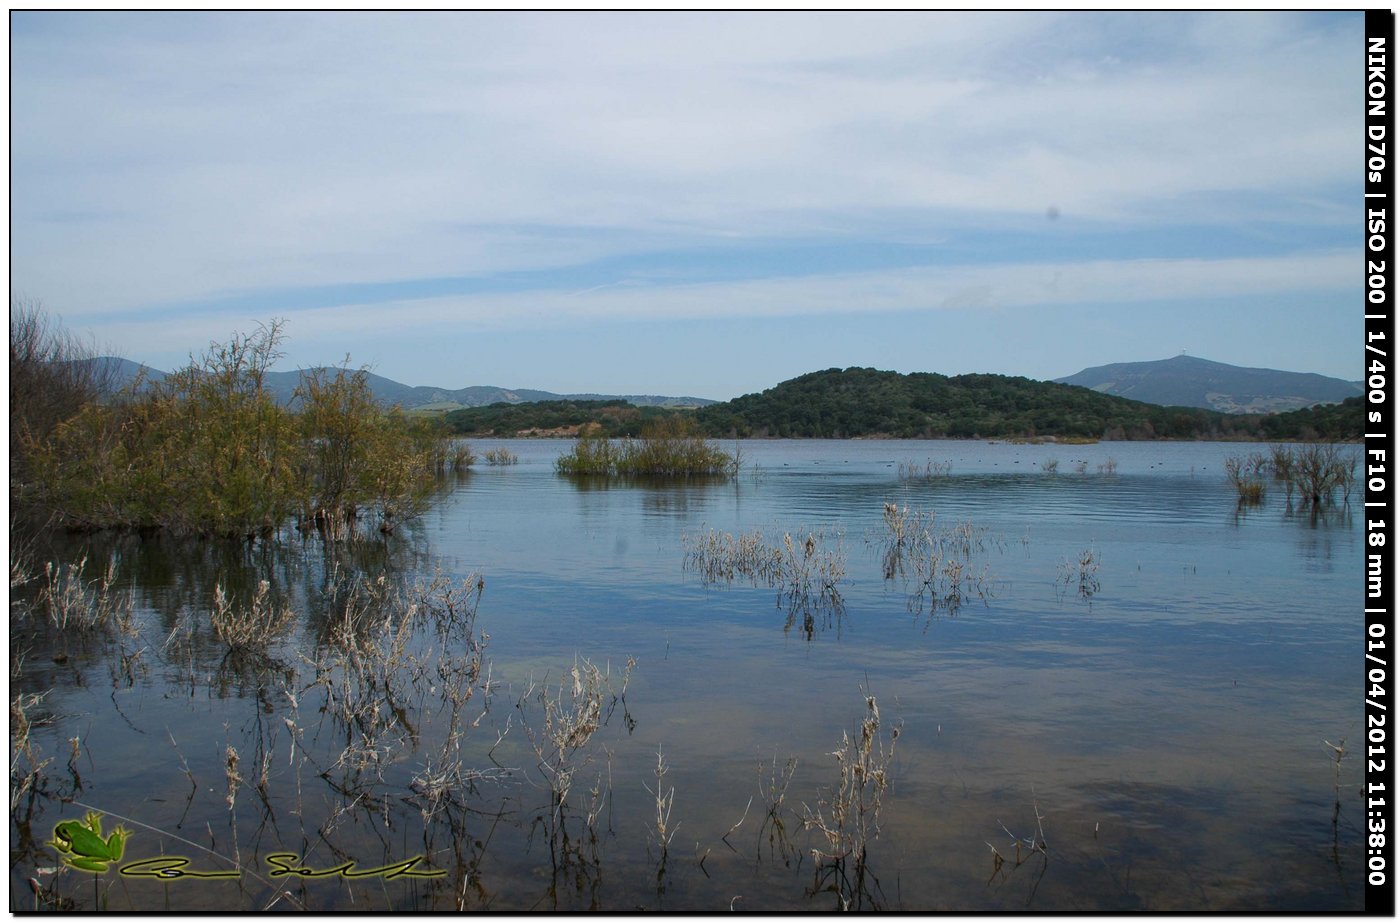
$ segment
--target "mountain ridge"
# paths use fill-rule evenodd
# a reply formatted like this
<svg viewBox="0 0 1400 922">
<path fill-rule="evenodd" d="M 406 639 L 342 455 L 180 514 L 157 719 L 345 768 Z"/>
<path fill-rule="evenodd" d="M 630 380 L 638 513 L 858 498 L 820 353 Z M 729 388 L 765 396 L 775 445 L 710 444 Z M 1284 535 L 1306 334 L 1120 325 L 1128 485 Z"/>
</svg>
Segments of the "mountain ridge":
<svg viewBox="0 0 1400 922">
<path fill-rule="evenodd" d="M 1287 412 L 1321 404 L 1335 404 L 1362 393 L 1361 384 L 1318 374 L 1232 365 L 1182 354 L 1167 359 L 1143 362 L 1123 362 L 1091 367 L 1069 376 L 1053 379 L 1053 383 L 1078 385 L 1098 392 L 1163 406 L 1187 406 L 1234 414 Z"/>
<path fill-rule="evenodd" d="M 366 370 L 367 382 L 376 399 L 390 405 L 396 404 L 407 410 L 430 412 L 446 412 L 457 408 L 485 406 L 496 403 L 529 403 L 554 400 L 622 400 L 637 406 L 698 407 L 718 402 L 701 397 L 634 394 L 630 395 L 610 395 L 590 393 L 561 394 L 531 388 L 507 388 L 489 385 L 475 385 L 454 389 L 430 386 L 408 385 Z M 142 377 L 151 382 L 163 380 L 167 373 L 124 358 L 108 355 L 88 360 L 101 365 L 103 375 L 110 375 L 113 389 L 121 389 Z M 321 369 L 310 368 L 291 371 L 273 371 L 266 374 L 265 385 L 279 403 L 290 404 L 303 374 Z M 335 368 L 320 366 L 333 373 Z"/>
</svg>

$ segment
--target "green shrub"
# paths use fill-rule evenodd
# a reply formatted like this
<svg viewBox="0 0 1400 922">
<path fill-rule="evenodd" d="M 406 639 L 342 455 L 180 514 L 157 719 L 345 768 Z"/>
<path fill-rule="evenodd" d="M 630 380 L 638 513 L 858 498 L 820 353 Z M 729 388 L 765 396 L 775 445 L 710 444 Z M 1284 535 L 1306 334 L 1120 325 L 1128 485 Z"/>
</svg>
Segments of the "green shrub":
<svg viewBox="0 0 1400 922">
<path fill-rule="evenodd" d="M 236 336 L 227 344 L 212 344 L 204 355 L 157 383 L 104 405 L 90 401 L 31 448 L 30 481 L 22 491 L 29 514 L 71 528 L 137 527 L 214 536 L 244 537 L 273 532 L 294 518 L 333 537 L 348 533 L 367 511 L 376 514 L 383 532 L 420 510 L 439 470 L 471 463 L 470 451 L 463 443 L 451 448 L 431 421 L 411 419 L 397 409 L 385 410 L 374 401 L 364 371 L 307 372 L 297 390 L 297 412 L 278 404 L 265 385 L 266 372 L 280 355 L 281 324 L 275 323 L 250 336 Z"/>
<path fill-rule="evenodd" d="M 556 470 L 561 473 L 575 475 L 634 476 L 734 476 L 741 463 L 738 451 L 731 455 L 704 439 L 692 418 L 673 416 L 651 422 L 644 428 L 640 439 L 628 439 L 617 442 L 604 438 L 591 429 L 580 435 L 570 452 L 556 458 Z"/>
</svg>

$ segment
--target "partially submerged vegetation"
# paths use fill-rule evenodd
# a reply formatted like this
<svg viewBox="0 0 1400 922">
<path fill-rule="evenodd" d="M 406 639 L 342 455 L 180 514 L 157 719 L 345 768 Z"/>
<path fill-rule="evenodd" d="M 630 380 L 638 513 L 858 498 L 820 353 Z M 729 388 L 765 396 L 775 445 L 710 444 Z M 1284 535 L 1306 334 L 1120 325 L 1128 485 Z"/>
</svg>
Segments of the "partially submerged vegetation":
<svg viewBox="0 0 1400 922">
<path fill-rule="evenodd" d="M 984 561 L 979 568 L 973 561 L 974 556 L 986 550 L 989 543 L 997 544 L 986 529 L 966 520 L 945 528 L 936 525 L 937 513 L 916 511 L 887 502 L 882 509 L 886 531 L 878 541 L 883 550 L 882 565 L 885 580 L 903 579 L 908 591 L 907 606 L 911 612 L 927 615 L 929 620 L 940 613 L 955 617 L 966 602 L 976 599 L 985 605 L 992 589 L 991 566 Z"/>
<path fill-rule="evenodd" d="M 484 453 L 484 458 L 488 465 L 495 466 L 507 466 L 517 464 L 519 460 L 518 456 L 513 453 L 509 449 L 502 446 L 493 448 L 488 450 Z"/>
<path fill-rule="evenodd" d="M 420 510 L 439 472 L 471 463 L 470 451 L 448 444 L 431 423 L 379 405 L 371 395 L 364 370 L 319 370 L 303 375 L 294 411 L 279 405 L 264 383 L 268 370 L 280 356 L 281 328 L 277 323 L 214 345 L 184 369 L 119 394 L 103 394 L 94 379 L 71 370 L 92 364 L 68 362 L 66 375 L 44 374 L 73 353 L 70 341 L 29 308 L 11 315 L 11 375 L 26 383 L 26 398 L 11 397 L 12 505 L 22 520 L 77 530 L 113 528 L 159 529 L 184 534 L 243 537 L 272 533 L 290 521 L 338 538 L 364 520 L 388 532 Z"/>
<path fill-rule="evenodd" d="M 897 472 L 899 480 L 907 482 L 928 482 L 946 479 L 951 476 L 952 461 L 943 461 L 939 462 L 929 459 L 923 466 L 911 460 L 901 461 Z"/>
<path fill-rule="evenodd" d="M 688 417 L 674 416 L 655 421 L 644 428 L 639 439 L 611 440 L 600 433 L 591 431 L 579 437 L 571 450 L 556 459 L 556 470 L 561 474 L 636 477 L 735 476 L 741 467 L 741 456 L 737 450 L 733 453 L 726 452 L 707 440 Z"/>
<path fill-rule="evenodd" d="M 844 603 L 839 587 L 846 575 L 844 552 L 841 547 L 825 548 L 816 534 L 810 533 L 798 542 L 787 532 L 778 544 L 769 544 L 760 531 L 737 535 L 710 530 L 700 535 L 682 537 L 686 548 L 685 567 L 700 573 L 709 583 L 730 583 L 737 579 L 777 588 L 777 607 L 787 610 L 786 631 L 797 624 L 808 640 L 813 639 L 818 628 L 839 619 L 844 612 Z"/>
<path fill-rule="evenodd" d="M 880 813 L 891 783 L 891 768 L 901 728 L 898 724 L 884 733 L 876 696 L 865 694 L 865 713 L 856 738 L 843 731 L 840 747 L 831 754 L 837 759 L 838 780 L 834 789 L 812 806 L 804 804 L 803 827 L 820 831 L 825 847 L 811 849 L 816 864 L 814 892 L 831 892 L 837 896 L 837 909 L 844 911 L 879 907 L 880 884 L 870 870 L 868 853 L 871 842 L 880 835 Z"/>
<path fill-rule="evenodd" d="M 1274 445 L 1267 456 L 1259 452 L 1230 456 L 1224 462 L 1226 476 L 1236 490 L 1241 504 L 1254 505 L 1262 500 L 1269 477 L 1285 489 L 1290 503 L 1296 493 L 1299 501 L 1315 507 L 1337 501 L 1348 502 L 1355 483 L 1358 453 L 1344 446 L 1326 442 L 1295 446 Z"/>
</svg>

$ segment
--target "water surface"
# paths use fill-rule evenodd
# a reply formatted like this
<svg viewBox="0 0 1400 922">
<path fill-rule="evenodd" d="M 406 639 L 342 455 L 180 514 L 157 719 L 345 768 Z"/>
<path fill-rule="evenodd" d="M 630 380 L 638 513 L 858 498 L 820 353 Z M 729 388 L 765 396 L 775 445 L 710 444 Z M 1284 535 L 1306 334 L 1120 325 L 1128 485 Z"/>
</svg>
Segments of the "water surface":
<svg viewBox="0 0 1400 922">
<path fill-rule="evenodd" d="M 408 533 L 348 555 L 291 534 L 254 547 L 122 537 L 60 543 L 59 554 L 119 555 L 121 579 L 136 590 L 140 640 L 115 643 L 28 642 L 12 694 L 47 691 L 32 739 L 51 762 L 47 792 L 12 812 L 12 909 L 33 906 L 32 877 L 80 907 L 406 908 L 827 909 L 841 901 L 897 909 L 1361 909 L 1362 895 L 1360 650 L 1363 558 L 1360 518 L 1346 503 L 1312 512 L 1273 488 L 1259 507 L 1238 509 L 1221 462 L 1249 447 L 1206 443 L 1017 444 L 979 441 L 744 441 L 744 473 L 725 484 L 571 481 L 552 470 L 567 441 L 473 442 L 478 454 L 499 443 L 520 456 L 516 466 L 479 466 L 444 490 Z M 354 774 L 337 761 L 350 733 L 327 718 L 311 661 L 330 568 L 372 575 L 481 574 L 486 582 L 477 616 L 494 682 L 488 713 L 465 739 L 465 763 L 482 771 L 458 810 L 426 817 L 406 785 L 441 744 L 442 714 L 418 714 L 417 738 L 385 750 L 382 765 Z M 899 737 L 865 879 L 828 890 L 810 850 L 823 844 L 800 820 L 833 790 L 842 733 L 857 733 L 868 693 Z M 685 556 L 699 535 L 760 531 L 774 545 L 788 534 L 844 561 L 839 604 L 796 616 L 775 588 L 743 579 L 708 583 Z M 527 690 L 555 686 L 581 658 L 620 674 L 633 659 L 625 695 L 583 750 L 565 810 L 555 811 L 531 741 L 542 719 Z M 262 578 L 295 604 L 300 618 L 274 674 L 228 663 L 214 644 L 172 655 L 162 644 L 181 618 L 206 622 L 216 581 L 252 589 Z M 133 822 L 127 858 L 176 853 L 217 865 L 191 842 L 249 870 L 239 881 L 156 882 L 63 870 L 43 845 L 56 821 L 82 818 L 83 804 Z M 967 560 L 984 579 L 958 606 L 932 607 L 908 579 L 884 577 L 885 503 L 927 515 L 937 530 L 967 523 L 979 537 Z M 420 854 L 450 873 L 439 880 L 271 880 L 265 857 L 281 849 L 329 866 L 349 856 L 365 866 Z M 672 838 L 664 854 L 654 830 L 657 751 L 668 766 Z M 782 835 L 764 821 L 764 786 L 796 759 L 781 810 Z M 947 462 L 948 476 L 901 481 L 899 463 Z M 227 750 L 233 747 L 245 782 L 228 805 Z M 591 827 L 585 818 L 594 786 L 606 807 Z M 1086 553 L 1095 564 L 1090 585 L 1077 578 Z M 252 780 L 266 757 L 268 785 L 258 791 Z"/>
</svg>

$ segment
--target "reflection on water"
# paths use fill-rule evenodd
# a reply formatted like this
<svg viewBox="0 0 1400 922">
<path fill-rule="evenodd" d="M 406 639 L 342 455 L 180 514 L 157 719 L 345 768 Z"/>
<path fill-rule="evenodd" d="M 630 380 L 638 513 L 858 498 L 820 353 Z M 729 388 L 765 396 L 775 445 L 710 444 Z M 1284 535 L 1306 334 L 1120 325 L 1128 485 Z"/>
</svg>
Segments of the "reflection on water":
<svg viewBox="0 0 1400 922">
<path fill-rule="evenodd" d="M 558 477 L 552 464 L 567 442 L 509 442 L 521 462 L 456 479 L 412 528 L 335 547 L 294 533 L 252 545 L 124 535 L 37 540 L 11 628 L 12 908 L 829 909 L 840 899 L 898 909 L 1358 909 L 1361 905 L 1360 715 L 1352 700 L 1362 604 L 1360 518 L 1350 506 L 1300 506 L 1279 495 L 1242 509 L 1222 473 L 1229 445 L 1132 443 L 1067 446 L 972 442 L 745 442 L 745 472 L 731 482 L 625 483 Z M 815 863 L 809 851 L 825 842 L 802 818 L 840 793 L 842 736 L 859 739 L 866 690 L 901 731 L 878 828 L 861 863 Z M 158 881 L 71 869 L 50 844 L 56 822 L 82 819 L 90 808 L 130 832 L 122 861 L 184 855 L 192 868 L 241 870 L 238 880 Z M 55 631 L 41 590 L 43 561 L 88 560 L 78 584 L 94 593 L 108 563 L 133 612 L 127 628 Z M 218 604 L 292 608 L 296 618 L 265 644 L 233 649 L 211 621 Z M 755 535 L 777 563 L 772 571 L 713 571 L 694 558 L 696 537 Z M 282 873 L 266 857 L 294 853 L 306 869 L 379 868 L 419 856 L 442 877 Z M 893 542 L 887 507 L 908 511 L 905 542 Z M 901 480 L 898 468 L 932 464 L 949 475 Z"/>
</svg>

